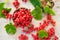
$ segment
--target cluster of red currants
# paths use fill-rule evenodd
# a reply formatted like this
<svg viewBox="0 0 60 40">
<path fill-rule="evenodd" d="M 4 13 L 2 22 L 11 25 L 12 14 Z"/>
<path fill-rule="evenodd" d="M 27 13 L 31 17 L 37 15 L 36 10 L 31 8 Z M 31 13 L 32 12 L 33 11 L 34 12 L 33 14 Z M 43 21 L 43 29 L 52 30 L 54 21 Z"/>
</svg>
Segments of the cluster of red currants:
<svg viewBox="0 0 60 40">
<path fill-rule="evenodd" d="M 2 10 L 2 12 L 6 18 L 11 20 L 12 18 L 12 14 L 8 14 L 10 13 L 6 10 Z"/>
<path fill-rule="evenodd" d="M 26 27 L 30 25 L 32 20 L 32 17 L 29 10 L 25 8 L 21 8 L 17 10 L 16 10 L 13 15 L 13 20 L 15 25 L 18 26 L 22 27 L 22 28 Z"/>
</svg>

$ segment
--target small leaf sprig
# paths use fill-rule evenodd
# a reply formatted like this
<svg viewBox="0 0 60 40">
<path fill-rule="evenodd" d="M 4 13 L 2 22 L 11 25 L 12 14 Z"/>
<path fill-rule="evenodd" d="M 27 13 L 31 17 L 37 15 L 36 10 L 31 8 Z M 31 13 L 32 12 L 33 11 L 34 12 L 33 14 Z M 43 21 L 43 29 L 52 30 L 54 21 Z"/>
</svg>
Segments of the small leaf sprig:
<svg viewBox="0 0 60 40">
<path fill-rule="evenodd" d="M 44 12 L 52 15 L 55 15 L 55 13 L 52 9 L 47 6 L 44 7 Z"/>
<path fill-rule="evenodd" d="M 40 30 L 39 32 L 38 30 L 38 37 L 41 38 L 47 38 L 48 37 L 48 33 L 44 30 Z"/>
<path fill-rule="evenodd" d="M 11 23 L 5 25 L 5 29 L 8 34 L 15 34 L 16 32 L 16 27 Z"/>
<path fill-rule="evenodd" d="M 2 11 L 5 10 L 9 13 L 11 10 L 11 8 L 4 8 L 5 3 L 0 3 L 0 17 L 2 18 L 6 18 Z"/>
</svg>

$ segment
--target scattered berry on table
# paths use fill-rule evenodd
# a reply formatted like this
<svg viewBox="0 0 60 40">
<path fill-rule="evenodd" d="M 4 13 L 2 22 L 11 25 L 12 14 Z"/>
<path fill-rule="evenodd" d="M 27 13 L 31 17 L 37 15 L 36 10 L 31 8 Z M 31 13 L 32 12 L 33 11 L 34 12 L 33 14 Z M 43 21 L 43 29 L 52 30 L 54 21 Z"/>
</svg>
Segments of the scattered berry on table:
<svg viewBox="0 0 60 40">
<path fill-rule="evenodd" d="M 51 38 L 54 34 L 55 36 L 55 29 L 53 27 L 49 29 L 48 32 L 49 36 L 51 36 Z"/>
<path fill-rule="evenodd" d="M 23 32 L 28 33 L 30 33 L 34 31 L 34 25 L 33 24 L 29 25 L 26 29 L 23 29 Z"/>
</svg>

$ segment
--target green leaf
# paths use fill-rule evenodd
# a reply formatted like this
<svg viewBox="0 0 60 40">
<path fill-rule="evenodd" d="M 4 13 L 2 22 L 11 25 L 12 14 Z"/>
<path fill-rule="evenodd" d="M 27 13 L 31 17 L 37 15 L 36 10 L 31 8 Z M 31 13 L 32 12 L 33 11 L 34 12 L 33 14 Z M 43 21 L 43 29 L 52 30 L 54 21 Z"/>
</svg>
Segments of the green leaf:
<svg viewBox="0 0 60 40">
<path fill-rule="evenodd" d="M 52 9 L 47 6 L 44 7 L 44 12 L 52 15 L 55 15 L 55 13 Z"/>
<path fill-rule="evenodd" d="M 42 9 L 40 7 L 36 6 L 36 7 L 31 13 L 33 17 L 37 20 L 43 19 L 42 18 Z"/>
<path fill-rule="evenodd" d="M 15 34 L 16 32 L 16 28 L 12 23 L 8 23 L 10 24 L 5 25 L 6 32 L 9 34 Z"/>
<path fill-rule="evenodd" d="M 38 37 L 43 38 L 47 38 L 48 37 L 48 33 L 44 30 L 40 30 L 39 32 L 38 30 Z"/>
<path fill-rule="evenodd" d="M 35 8 L 36 6 L 41 7 L 42 7 L 42 5 L 40 1 L 38 0 L 29 0 Z"/>
<path fill-rule="evenodd" d="M 4 3 L 0 3 L 0 17 L 5 18 L 5 17 L 2 12 L 2 11 L 4 8 Z"/>
<path fill-rule="evenodd" d="M 0 12 L 4 7 L 4 3 L 0 3 Z"/>
<path fill-rule="evenodd" d="M 5 18 L 5 15 L 1 13 L 0 12 L 0 17 Z"/>
</svg>

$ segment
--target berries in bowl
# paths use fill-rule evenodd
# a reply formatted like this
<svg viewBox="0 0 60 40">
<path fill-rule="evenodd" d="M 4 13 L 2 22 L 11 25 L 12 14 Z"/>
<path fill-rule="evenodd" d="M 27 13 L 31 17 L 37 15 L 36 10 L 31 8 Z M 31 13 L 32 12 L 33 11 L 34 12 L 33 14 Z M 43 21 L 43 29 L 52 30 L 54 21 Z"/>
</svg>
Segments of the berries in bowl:
<svg viewBox="0 0 60 40">
<path fill-rule="evenodd" d="M 25 8 L 20 8 L 14 12 L 13 15 L 13 21 L 15 25 L 23 28 L 29 26 L 31 23 L 32 19 L 32 15 L 30 14 L 30 10 Z"/>
</svg>

